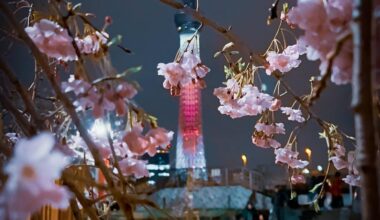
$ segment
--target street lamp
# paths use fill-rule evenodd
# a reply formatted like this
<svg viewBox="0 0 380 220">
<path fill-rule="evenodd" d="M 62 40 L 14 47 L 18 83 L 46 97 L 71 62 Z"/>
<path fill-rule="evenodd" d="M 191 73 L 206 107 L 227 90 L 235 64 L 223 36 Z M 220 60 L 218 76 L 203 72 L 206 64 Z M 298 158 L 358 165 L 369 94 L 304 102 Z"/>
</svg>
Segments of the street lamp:
<svg viewBox="0 0 380 220">
<path fill-rule="evenodd" d="M 305 149 L 305 154 L 307 155 L 307 159 L 310 163 L 311 160 L 312 150 L 308 147 L 306 148 Z"/>
<path fill-rule="evenodd" d="M 243 167 L 246 167 L 247 163 L 247 156 L 244 154 L 242 154 L 241 157 L 243 165 Z"/>
</svg>

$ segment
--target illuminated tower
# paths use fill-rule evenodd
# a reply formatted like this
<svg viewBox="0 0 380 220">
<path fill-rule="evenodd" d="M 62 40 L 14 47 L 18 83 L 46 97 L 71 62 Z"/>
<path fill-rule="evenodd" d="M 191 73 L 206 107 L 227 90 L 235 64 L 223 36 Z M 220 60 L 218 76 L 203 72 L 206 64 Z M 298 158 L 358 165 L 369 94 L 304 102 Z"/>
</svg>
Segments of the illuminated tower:
<svg viewBox="0 0 380 220">
<path fill-rule="evenodd" d="M 179 100 L 179 124 L 176 151 L 176 169 L 186 169 L 191 168 L 198 169 L 202 169 L 206 167 L 202 129 L 201 104 L 201 88 L 196 84 L 190 83 L 181 89 Z M 180 38 L 180 47 L 182 51 L 191 49 L 199 57 L 199 34 L 200 23 L 194 20 L 189 16 L 183 12 L 180 12 L 175 15 L 175 21 Z M 183 0 L 184 5 L 187 7 L 196 8 L 196 0 Z"/>
</svg>

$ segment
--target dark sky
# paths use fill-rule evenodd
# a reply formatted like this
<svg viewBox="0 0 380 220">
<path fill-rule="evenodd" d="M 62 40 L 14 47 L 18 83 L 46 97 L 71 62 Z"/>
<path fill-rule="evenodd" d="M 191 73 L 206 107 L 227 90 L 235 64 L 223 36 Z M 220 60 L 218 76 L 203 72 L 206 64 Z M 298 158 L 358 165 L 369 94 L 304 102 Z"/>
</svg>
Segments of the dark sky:
<svg viewBox="0 0 380 220">
<path fill-rule="evenodd" d="M 104 16 L 111 15 L 114 23 L 107 29 L 112 37 L 120 33 L 123 37 L 123 44 L 134 51 L 134 55 L 128 55 L 115 48 L 111 50 L 112 60 L 117 69 L 121 71 L 130 66 L 143 65 L 143 70 L 134 77 L 141 85 L 143 89 L 137 96 L 137 102 L 148 111 L 158 117 L 160 125 L 168 129 L 177 131 L 178 99 L 169 95 L 167 90 L 162 87 L 163 78 L 157 75 L 156 67 L 158 62 L 171 62 L 178 48 L 179 40 L 173 21 L 174 10 L 156 0 L 92 0 L 83 2 L 83 10 L 94 13 L 98 16 L 93 21 L 97 24 L 102 25 Z M 217 112 L 218 99 L 212 95 L 214 88 L 221 86 L 224 79 L 223 66 L 223 59 L 213 59 L 213 54 L 227 43 L 222 36 L 207 27 L 201 33 L 201 56 L 204 63 L 209 66 L 212 70 L 206 78 L 207 87 L 203 92 L 203 117 L 206 158 L 209 167 L 223 167 L 236 168 L 241 166 L 241 154 L 246 154 L 249 160 L 248 166 L 254 168 L 262 164 L 275 173 L 283 170 L 274 165 L 274 155 L 272 150 L 258 148 L 251 143 L 251 133 L 256 120 L 256 117 L 246 117 L 234 120 Z M 267 10 L 273 1 L 267 0 L 200 0 L 200 10 L 209 18 L 226 27 L 232 25 L 232 31 L 241 37 L 250 47 L 259 52 L 263 52 L 272 38 L 276 28 L 276 23 L 271 26 L 266 25 Z M 322 118 L 337 124 L 348 134 L 353 135 L 353 123 L 352 112 L 350 108 L 350 86 L 336 86 L 330 83 L 329 88 L 322 96 L 314 109 Z M 320 164 L 325 167 L 327 159 L 325 141 L 318 139 L 319 128 L 313 121 L 301 131 L 299 138 L 299 150 L 309 145 L 313 150 L 311 169 Z M 309 76 L 318 74 L 318 63 L 312 63 L 304 61 L 299 68 L 286 74 L 286 79 L 299 94 L 307 93 Z M 32 71 L 33 67 L 31 61 L 20 66 L 14 61 L 14 68 L 19 72 Z M 264 81 L 270 89 L 274 85 L 273 81 L 261 73 Z M 287 136 L 296 124 L 286 122 Z M 285 101 L 284 105 L 292 105 L 289 101 Z M 279 139 L 283 144 L 286 139 Z M 10 57 L 16 58 L 14 52 Z M 305 158 L 304 152 L 300 156 Z"/>
</svg>

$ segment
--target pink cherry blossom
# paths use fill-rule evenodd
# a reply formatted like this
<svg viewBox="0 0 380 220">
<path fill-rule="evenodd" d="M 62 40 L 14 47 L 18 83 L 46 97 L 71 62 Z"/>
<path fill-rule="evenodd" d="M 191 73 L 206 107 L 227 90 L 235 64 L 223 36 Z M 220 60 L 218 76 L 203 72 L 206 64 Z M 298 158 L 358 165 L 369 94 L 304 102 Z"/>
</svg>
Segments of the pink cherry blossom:
<svg viewBox="0 0 380 220">
<path fill-rule="evenodd" d="M 280 108 L 282 104 L 281 100 L 279 99 L 275 99 L 272 103 L 269 109 L 271 111 L 278 111 Z"/>
<path fill-rule="evenodd" d="M 67 30 L 63 28 L 56 23 L 50 20 L 45 19 L 41 19 L 41 20 L 37 22 L 32 26 L 24 28 L 26 32 L 41 52 L 52 58 L 56 58 L 57 60 L 68 61 L 77 60 L 77 56 L 74 48 L 72 44 L 73 40 L 68 34 Z"/>
<path fill-rule="evenodd" d="M 79 38 L 75 38 L 76 43 L 81 53 L 86 54 L 94 54 L 98 53 L 102 45 L 106 44 L 109 37 L 108 33 L 104 32 L 99 32 L 97 31 L 93 33 L 84 37 L 83 39 Z"/>
<path fill-rule="evenodd" d="M 306 183 L 306 179 L 305 179 L 304 175 L 300 174 L 293 174 L 291 177 L 291 183 L 294 184 L 304 184 Z"/>
<path fill-rule="evenodd" d="M 288 114 L 288 120 L 292 121 L 296 121 L 301 123 L 305 121 L 304 116 L 303 118 L 301 110 L 297 109 L 293 109 L 289 107 L 281 107 L 282 113 L 286 114 L 287 116 Z"/>
<path fill-rule="evenodd" d="M 126 158 L 118 162 L 123 173 L 123 175 L 128 175 L 126 176 L 134 175 L 134 177 L 138 179 L 149 176 L 149 173 L 146 167 L 147 161 L 140 160 L 132 158 Z"/>
<path fill-rule="evenodd" d="M 340 170 L 344 168 L 347 168 L 348 165 L 347 161 L 345 161 L 342 157 L 335 156 L 331 157 L 330 157 L 329 161 L 330 160 L 333 162 L 334 166 L 337 170 Z"/>
<path fill-rule="evenodd" d="M 147 152 L 150 156 L 154 156 L 156 154 L 157 148 L 158 147 L 166 148 L 170 143 L 173 138 L 174 132 L 171 131 L 167 131 L 167 130 L 163 128 L 157 127 L 158 128 L 154 128 L 148 131 L 146 135 L 147 139 L 149 139 L 150 142 Z"/>
<path fill-rule="evenodd" d="M 277 53 L 273 51 L 269 51 L 267 54 L 267 58 L 266 59 L 269 64 L 270 65 L 266 68 L 266 72 L 269 76 L 273 71 L 278 70 L 283 73 L 288 72 L 292 69 L 298 67 L 301 62 L 298 57 L 306 53 L 306 48 L 303 44 L 299 43 L 297 43 L 297 44 L 289 46 L 281 53 Z"/>
<path fill-rule="evenodd" d="M 67 93 L 72 91 L 76 95 L 84 94 L 86 92 L 91 88 L 91 85 L 87 82 L 83 80 L 79 79 L 75 79 L 75 76 L 71 74 L 67 82 L 62 82 L 62 88 L 63 92 Z"/>
<path fill-rule="evenodd" d="M 210 69 L 206 66 L 202 64 L 200 59 L 199 56 L 196 55 L 189 51 L 188 51 L 184 53 L 182 58 L 181 63 L 182 68 L 191 73 L 193 79 L 202 78 L 204 78 L 209 71 L 210 73 Z"/>
<path fill-rule="evenodd" d="M 167 147 L 170 143 L 173 137 L 174 133 L 163 128 L 158 127 L 150 129 L 144 136 L 142 133 L 143 129 L 139 126 L 135 126 L 131 131 L 126 133 L 126 134 L 123 138 L 124 142 L 127 143 L 129 150 L 136 155 L 142 155 L 147 153 L 151 156 L 155 155 L 158 147 L 163 147 L 163 148 Z"/>
<path fill-rule="evenodd" d="M 150 144 L 149 139 L 148 139 L 140 133 L 143 131 L 137 128 L 133 128 L 130 132 L 127 132 L 123 139 L 128 146 L 128 149 L 135 154 L 140 155 L 146 154 L 145 153 Z"/>
<path fill-rule="evenodd" d="M 191 82 L 191 74 L 184 69 L 180 64 L 176 62 L 172 62 L 172 63 L 165 64 L 163 63 L 159 63 L 157 67 L 158 69 L 158 75 L 161 75 L 165 77 L 165 80 L 163 84 L 165 89 L 170 89 L 170 87 L 174 87 L 178 86 L 182 87 L 187 84 Z"/>
<path fill-rule="evenodd" d="M 292 26 L 297 26 L 304 31 L 304 35 L 299 39 L 307 48 L 307 58 L 310 60 L 321 60 L 320 70 L 323 74 L 327 66 L 327 55 L 334 47 L 338 38 L 343 33 L 350 30 L 350 23 L 352 16 L 352 12 L 353 4 L 351 0 L 333 0 L 325 1 L 303 0 L 298 0 L 298 4 L 288 12 L 286 21 Z M 340 52 L 333 62 L 331 81 L 339 85 L 348 83 L 351 81 L 352 71 L 352 66 L 353 48 L 352 39 L 344 44 Z"/>
<path fill-rule="evenodd" d="M 237 118 L 245 116 L 254 116 L 262 113 L 267 110 L 273 105 L 274 99 L 273 97 L 267 94 L 260 92 L 256 86 L 248 85 L 244 85 L 242 89 L 240 89 L 238 84 L 235 79 L 229 79 L 226 84 L 226 87 L 222 87 L 214 89 L 214 93 L 218 98 L 221 105 L 218 109 L 220 113 L 228 115 L 232 118 Z M 237 96 L 240 94 L 240 97 Z"/>
<path fill-rule="evenodd" d="M 289 147 L 285 147 L 283 148 L 279 148 L 275 149 L 275 153 L 276 157 L 275 163 L 279 163 L 278 162 L 282 163 L 287 164 L 292 168 L 302 169 L 302 168 L 306 167 L 309 163 L 308 161 L 300 160 L 297 159 L 299 153 L 297 152 L 292 151 Z"/>
<path fill-rule="evenodd" d="M 268 51 L 266 59 L 269 64 L 269 65 L 266 69 L 266 73 L 269 75 L 276 70 L 280 71 L 281 73 L 285 73 L 290 71 L 291 69 L 296 68 L 298 67 L 301 62 L 301 61 L 297 59 L 299 58 L 298 54 L 294 55 L 295 54 L 288 55 L 290 54 L 278 53 L 277 53 L 273 51 Z"/>
<path fill-rule="evenodd" d="M 255 129 L 260 132 L 260 131 L 264 132 L 265 135 L 270 136 L 274 134 L 285 134 L 284 124 L 282 123 L 270 124 L 258 123 L 255 125 Z"/>
<path fill-rule="evenodd" d="M 158 69 L 158 75 L 161 75 L 165 77 L 163 84 L 163 88 L 169 89 L 173 87 L 182 87 L 189 83 L 194 82 L 200 83 L 198 85 L 203 85 L 205 81 L 202 80 L 210 70 L 208 67 L 201 63 L 199 56 L 190 51 L 183 52 L 183 54 L 179 62 L 173 62 L 165 64 L 160 62 L 157 67 Z"/>
<path fill-rule="evenodd" d="M 356 155 L 355 151 L 349 151 L 347 155 L 348 168 L 349 172 L 354 174 L 355 175 L 359 175 L 359 172 L 355 163 L 355 159 Z"/>
<path fill-rule="evenodd" d="M 295 159 L 293 160 L 291 160 L 288 164 L 291 168 L 302 169 L 308 165 L 309 163 L 308 161 Z"/>
<path fill-rule="evenodd" d="M 344 182 L 352 186 L 361 186 L 361 179 L 359 175 L 347 175 L 346 177 L 342 179 Z"/>
<path fill-rule="evenodd" d="M 136 89 L 133 85 L 126 82 L 125 82 L 118 84 L 114 90 L 114 91 L 107 94 L 108 95 L 107 99 L 114 103 L 117 115 L 118 115 L 122 116 L 126 114 L 128 108 L 126 102 L 130 99 L 131 99 L 137 94 L 137 90 Z"/>
<path fill-rule="evenodd" d="M 268 137 L 258 136 L 253 136 L 252 139 L 252 143 L 259 147 L 264 148 L 270 148 L 270 147 L 274 148 L 278 148 L 282 145 L 279 142 L 274 139 Z"/>
<path fill-rule="evenodd" d="M 45 205 L 51 205 L 57 208 L 67 208 L 69 205 L 70 194 L 66 188 L 56 185 L 54 181 L 59 178 L 63 169 L 68 163 L 63 154 L 57 151 L 52 150 L 54 146 L 54 138 L 52 134 L 48 133 L 42 133 L 30 139 L 21 139 L 16 143 L 14 155 L 4 169 L 5 173 L 9 175 L 8 179 L 0 196 L 0 206 L 5 207 L 5 211 L 10 219 L 25 219 L 29 214 L 38 210 Z"/>
<path fill-rule="evenodd" d="M 344 157 L 346 152 L 345 148 L 343 148 L 345 147 L 339 144 L 334 144 L 334 148 L 333 151 L 336 156 L 340 157 Z"/>
<path fill-rule="evenodd" d="M 106 94 L 101 94 L 99 99 L 92 103 L 92 108 L 94 117 L 97 118 L 102 118 L 107 111 L 113 111 L 115 108 L 115 104 L 107 98 L 111 96 L 112 91 L 106 91 Z"/>
</svg>

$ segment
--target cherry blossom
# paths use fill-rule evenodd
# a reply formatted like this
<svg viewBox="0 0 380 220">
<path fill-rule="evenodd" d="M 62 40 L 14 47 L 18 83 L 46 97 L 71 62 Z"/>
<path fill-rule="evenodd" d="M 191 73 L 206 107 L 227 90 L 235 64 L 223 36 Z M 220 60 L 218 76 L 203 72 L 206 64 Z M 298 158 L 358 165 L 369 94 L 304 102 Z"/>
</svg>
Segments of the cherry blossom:
<svg viewBox="0 0 380 220">
<path fill-rule="evenodd" d="M 52 58 L 56 58 L 58 60 L 66 61 L 70 61 L 77 60 L 77 56 L 74 48 L 72 44 L 73 40 L 69 35 L 66 29 L 62 27 L 55 22 L 46 19 L 42 19 L 36 23 L 32 26 L 24 28 L 26 32 L 41 52 Z"/>
<path fill-rule="evenodd" d="M 200 57 L 196 55 L 189 51 L 183 53 L 180 62 L 173 62 L 165 64 L 160 62 L 157 67 L 158 69 L 158 75 L 161 75 L 165 77 L 163 84 L 163 88 L 169 89 L 173 87 L 179 87 L 179 88 L 183 87 L 187 84 L 193 82 L 201 82 L 200 79 L 204 78 L 210 70 L 208 67 L 201 63 Z"/>
<path fill-rule="evenodd" d="M 333 162 L 334 166 L 337 170 L 340 170 L 344 168 L 347 168 L 348 165 L 347 161 L 345 161 L 342 157 L 335 156 L 331 157 L 330 157 L 329 161 L 330 160 Z"/>
<path fill-rule="evenodd" d="M 87 82 L 83 80 L 79 79 L 75 79 L 75 77 L 74 75 L 70 75 L 68 80 L 66 81 L 68 82 L 62 82 L 62 85 L 61 85 L 63 92 L 67 93 L 72 91 L 76 95 L 78 95 L 86 93 L 91 87 L 91 85 Z"/>
<path fill-rule="evenodd" d="M 263 132 L 265 135 L 270 136 L 274 134 L 285 134 L 284 124 L 283 123 L 269 124 L 270 125 L 263 123 L 258 123 L 255 125 L 255 129 L 259 132 Z"/>
<path fill-rule="evenodd" d="M 181 63 L 182 68 L 186 70 L 188 72 L 190 72 L 193 79 L 202 78 L 204 78 L 209 71 L 210 73 L 210 69 L 208 67 L 201 63 L 200 57 L 196 55 L 189 51 L 188 51 L 183 54 L 183 55 Z"/>
<path fill-rule="evenodd" d="M 296 168 L 301 169 L 307 166 L 309 163 L 308 161 L 300 160 L 297 159 L 299 154 L 300 153 L 292 151 L 289 147 L 285 147 L 283 148 L 279 148 L 275 149 L 275 153 L 276 157 L 275 163 L 282 163 L 287 164 L 292 168 Z"/>
<path fill-rule="evenodd" d="M 344 157 L 346 152 L 346 149 L 344 148 L 345 147 L 339 144 L 334 144 L 334 147 L 333 152 L 336 156 L 340 157 Z"/>
<path fill-rule="evenodd" d="M 163 84 L 164 88 L 169 89 L 172 87 L 178 87 L 176 86 L 182 87 L 187 84 L 191 82 L 191 77 L 190 73 L 185 70 L 180 64 L 176 62 L 172 62 L 172 63 L 165 64 L 163 63 L 159 63 L 157 67 L 158 69 L 158 75 L 161 75 L 165 77 L 164 83 Z"/>
<path fill-rule="evenodd" d="M 148 177 L 149 175 L 149 173 L 146 167 L 147 161 L 144 161 L 132 158 L 127 157 L 119 162 L 120 167 L 124 175 L 131 176 L 129 175 L 134 175 L 135 178 L 140 179 L 138 178 Z"/>
<path fill-rule="evenodd" d="M 299 44 L 294 44 L 296 45 L 289 46 L 281 53 L 277 53 L 273 51 L 268 51 L 266 59 L 269 64 L 270 65 L 266 68 L 266 72 L 269 76 L 273 71 L 277 70 L 283 73 L 288 72 L 292 69 L 298 67 L 301 62 L 301 60 L 299 60 L 299 56 L 305 53 L 306 53 L 306 48 Z"/>
<path fill-rule="evenodd" d="M 299 40 L 307 47 L 307 57 L 311 60 L 321 59 L 320 71 L 324 73 L 327 66 L 327 62 L 326 58 L 328 53 L 333 49 L 337 40 L 341 34 L 350 29 L 349 23 L 352 17 L 352 1 L 348 0 L 315 1 L 315 0 L 298 0 L 298 4 L 288 12 L 286 21 L 292 26 L 297 26 L 304 31 L 304 35 Z M 333 62 L 331 81 L 337 84 L 345 84 L 351 82 L 352 68 L 353 46 L 351 41 L 344 44 L 340 52 Z"/>
<path fill-rule="evenodd" d="M 288 115 L 288 120 L 292 121 L 296 121 L 301 123 L 305 121 L 305 119 L 302 115 L 302 114 L 301 110 L 297 109 L 293 109 L 289 107 L 281 107 L 282 114 L 283 113 L 287 115 Z"/>
<path fill-rule="evenodd" d="M 353 186 L 361 186 L 361 179 L 359 175 L 350 175 L 352 174 L 348 175 L 344 178 L 342 180 L 346 183 Z"/>
<path fill-rule="evenodd" d="M 6 211 L 10 219 L 25 219 L 29 214 L 38 210 L 45 205 L 51 205 L 57 208 L 67 208 L 69 205 L 70 194 L 66 188 L 56 185 L 54 181 L 59 178 L 63 169 L 68 163 L 63 154 L 53 149 L 55 143 L 53 135 L 49 133 L 42 133 L 30 139 L 21 139 L 16 143 L 14 155 L 4 169 L 5 173 L 9 175 L 3 191 L 0 197 L 0 205 L 6 207 Z"/>
<path fill-rule="evenodd" d="M 272 137 L 275 134 L 285 134 L 284 124 L 282 123 L 269 124 L 261 123 L 260 122 L 255 125 L 255 131 L 252 137 L 252 141 L 256 146 L 264 148 L 270 148 L 268 147 L 278 148 L 282 145 Z"/>
<path fill-rule="evenodd" d="M 150 130 L 144 135 L 142 133 L 143 129 L 139 126 L 135 126 L 131 131 L 127 132 L 123 139 L 128 146 L 129 150 L 133 153 L 137 155 L 142 155 L 147 153 L 151 156 L 155 155 L 158 147 L 167 147 L 170 143 L 173 137 L 174 133 L 163 128 L 158 127 Z"/>
<path fill-rule="evenodd" d="M 75 41 L 81 53 L 86 54 L 94 54 L 98 53 L 102 45 L 106 44 L 109 37 L 108 33 L 95 31 L 95 32 L 86 36 L 82 39 L 77 37 L 76 39 L 75 37 Z"/>
<path fill-rule="evenodd" d="M 291 183 L 294 184 L 304 184 L 306 183 L 306 179 L 305 179 L 304 175 L 300 174 L 293 174 L 291 177 Z"/>
<path fill-rule="evenodd" d="M 272 103 L 269 109 L 271 111 L 278 111 L 280 108 L 282 104 L 281 100 L 279 99 L 275 99 Z"/>
<path fill-rule="evenodd" d="M 128 109 L 127 106 L 126 102 L 134 97 L 137 93 L 137 92 L 136 88 L 132 85 L 126 82 L 124 82 L 117 85 L 113 92 L 109 93 L 107 93 L 107 99 L 114 103 L 115 107 L 116 113 L 121 116 L 126 114 Z"/>
<path fill-rule="evenodd" d="M 111 111 L 116 110 L 117 115 L 122 116 L 126 114 L 128 109 L 127 102 L 134 97 L 137 93 L 136 88 L 131 84 L 126 82 L 122 82 L 117 84 L 108 84 L 96 86 L 92 85 L 85 81 L 80 79 L 75 79 L 75 77 L 71 75 L 67 82 L 62 82 L 62 90 L 67 93 L 72 91 L 77 97 L 73 104 L 77 107 L 76 110 L 79 111 L 85 111 L 91 108 L 96 119 L 97 118 L 101 118 L 105 113 Z"/>
<path fill-rule="evenodd" d="M 136 126 L 129 132 L 127 132 L 123 139 L 128 146 L 128 149 L 133 153 L 138 155 L 142 155 L 145 154 L 146 151 L 149 146 L 150 142 L 149 141 L 146 137 L 141 134 L 142 130 L 142 128 L 140 128 L 137 126 Z"/>
<path fill-rule="evenodd" d="M 167 130 L 163 128 L 158 127 L 156 128 L 151 129 L 147 132 L 146 136 L 149 140 L 150 144 L 147 150 L 147 152 L 150 156 L 154 156 L 156 152 L 156 148 L 159 147 L 166 148 L 170 143 L 173 138 L 174 132 L 170 131 L 167 131 Z"/>
<path fill-rule="evenodd" d="M 260 92 L 256 86 L 248 85 L 244 85 L 242 89 L 240 94 L 240 89 L 238 84 L 235 79 L 229 79 L 226 84 L 226 87 L 222 87 L 214 89 L 214 95 L 218 98 L 221 105 L 218 109 L 220 113 L 228 115 L 232 118 L 237 118 L 245 116 L 255 116 L 262 113 L 267 110 L 274 106 L 274 101 L 276 105 L 280 104 L 273 97 L 267 94 Z M 241 97 L 238 97 L 239 93 Z"/>
<path fill-rule="evenodd" d="M 262 136 L 261 137 L 259 136 L 254 135 L 253 137 L 252 135 L 252 143 L 259 147 L 266 148 L 270 148 L 270 147 L 274 148 L 278 148 L 282 145 L 279 142 L 274 139 L 268 137 Z"/>
</svg>

